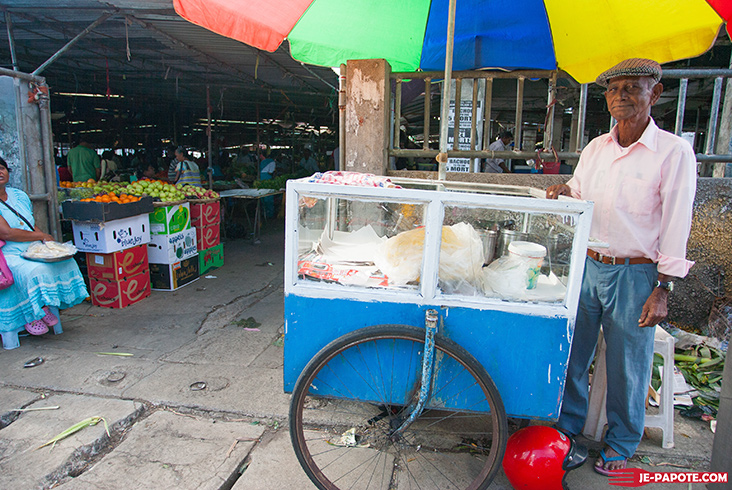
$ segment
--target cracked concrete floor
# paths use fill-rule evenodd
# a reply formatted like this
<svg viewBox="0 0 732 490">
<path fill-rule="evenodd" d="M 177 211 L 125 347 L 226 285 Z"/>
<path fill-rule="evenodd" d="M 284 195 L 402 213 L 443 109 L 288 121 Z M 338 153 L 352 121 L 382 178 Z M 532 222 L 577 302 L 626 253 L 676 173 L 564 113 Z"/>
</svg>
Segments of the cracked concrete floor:
<svg viewBox="0 0 732 490">
<path fill-rule="evenodd" d="M 0 488 L 129 489 L 169 488 L 218 489 L 233 485 L 244 462 L 263 434 L 285 422 L 290 397 L 282 392 L 282 347 L 276 342 L 283 330 L 283 235 L 280 223 L 272 223 L 259 245 L 240 240 L 225 243 L 225 265 L 176 292 L 156 292 L 138 304 L 119 310 L 105 309 L 84 303 L 61 313 L 64 334 L 21 338 L 21 347 L 0 353 Z M 92 416 L 104 417 L 111 429 L 108 436 L 102 423 L 87 427 L 50 448 L 34 449 L 73 424 Z M 259 324 L 256 330 L 244 330 L 236 321 L 253 316 Z M 23 368 L 24 362 L 40 356 L 46 362 L 33 368 Z M 125 353 L 133 356 L 99 355 L 100 352 Z M 205 383 L 205 389 L 193 391 L 193 383 Z M 40 407 L 59 407 L 51 410 L 34 410 Z"/>
<path fill-rule="evenodd" d="M 297 463 L 286 429 L 289 399 L 282 389 L 282 345 L 278 340 L 283 330 L 283 235 L 281 223 L 271 223 L 258 245 L 242 240 L 225 243 L 225 265 L 176 292 L 155 292 L 142 302 L 122 310 L 111 310 L 84 304 L 62 312 L 64 334 L 22 338 L 19 349 L 0 352 L 0 487 L 22 490 L 55 488 L 88 490 L 209 489 L 215 490 L 276 488 L 297 490 L 314 488 Z M 656 471 L 680 471 L 663 465 L 663 461 L 685 462 L 698 468 L 708 464 L 712 436 L 707 426 L 676 416 L 676 450 L 660 450 L 660 433 L 651 433 L 638 450 L 654 465 L 634 461 L 630 466 Z M 570 489 L 607 489 L 608 482 L 586 465 L 568 475 Z M 109 436 L 101 422 L 59 442 L 54 448 L 34 449 L 65 429 L 87 417 L 104 417 L 109 425 Z M 511 490 L 501 471 L 489 488 Z M 23 369 L 24 362 L 40 355 L 46 362 L 34 368 Z M 260 324 L 254 329 L 245 329 L 241 324 L 250 317 Z M 130 353 L 131 357 L 99 355 L 99 352 Z M 192 391 L 193 383 L 205 383 L 205 390 Z M 50 410 L 17 411 L 17 409 L 57 407 Z M 665 488 L 690 488 L 685 485 Z"/>
</svg>

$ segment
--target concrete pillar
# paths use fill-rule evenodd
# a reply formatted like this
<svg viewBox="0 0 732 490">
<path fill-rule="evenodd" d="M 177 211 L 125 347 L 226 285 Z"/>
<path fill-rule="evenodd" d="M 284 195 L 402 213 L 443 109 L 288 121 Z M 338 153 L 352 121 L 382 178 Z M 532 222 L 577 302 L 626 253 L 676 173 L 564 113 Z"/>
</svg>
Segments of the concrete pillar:
<svg viewBox="0 0 732 490">
<path fill-rule="evenodd" d="M 370 60 L 349 60 L 346 67 L 345 170 L 385 175 L 388 163 L 387 152 L 389 137 L 389 103 L 391 66 L 383 59 L 372 59 Z"/>
</svg>

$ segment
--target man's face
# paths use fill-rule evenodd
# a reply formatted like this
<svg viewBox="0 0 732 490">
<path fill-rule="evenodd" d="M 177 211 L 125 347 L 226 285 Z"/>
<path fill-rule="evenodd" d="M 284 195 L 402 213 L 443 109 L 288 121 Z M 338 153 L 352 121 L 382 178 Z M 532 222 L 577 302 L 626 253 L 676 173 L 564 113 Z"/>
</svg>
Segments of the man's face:
<svg viewBox="0 0 732 490">
<path fill-rule="evenodd" d="M 663 89 L 662 84 L 656 82 L 650 77 L 637 77 L 624 76 L 612 78 L 608 83 L 605 96 L 610 114 L 618 121 L 628 120 L 636 118 L 645 120 L 650 114 L 651 108 L 658 100 Z"/>
<path fill-rule="evenodd" d="M 500 139 L 502 140 L 502 141 L 505 146 L 507 146 L 511 143 L 512 139 L 511 137 L 505 137 Z"/>
</svg>

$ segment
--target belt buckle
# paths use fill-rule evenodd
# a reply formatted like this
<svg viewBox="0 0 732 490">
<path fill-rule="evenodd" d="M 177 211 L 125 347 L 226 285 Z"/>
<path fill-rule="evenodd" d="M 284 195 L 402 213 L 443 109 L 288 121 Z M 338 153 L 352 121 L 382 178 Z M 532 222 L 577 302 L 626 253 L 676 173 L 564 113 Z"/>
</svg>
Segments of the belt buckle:
<svg viewBox="0 0 732 490">
<path fill-rule="evenodd" d="M 616 257 L 614 256 L 610 256 L 612 257 L 608 257 L 611 259 L 611 263 L 612 265 L 616 265 Z"/>
</svg>

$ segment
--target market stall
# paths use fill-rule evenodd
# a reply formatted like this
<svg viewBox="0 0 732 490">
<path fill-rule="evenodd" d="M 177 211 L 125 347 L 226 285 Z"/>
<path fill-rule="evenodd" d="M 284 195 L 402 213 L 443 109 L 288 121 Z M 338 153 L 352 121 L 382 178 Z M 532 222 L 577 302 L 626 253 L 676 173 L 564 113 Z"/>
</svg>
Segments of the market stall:
<svg viewBox="0 0 732 490">
<path fill-rule="evenodd" d="M 77 261 L 88 282 L 92 304 L 105 307 L 122 308 L 137 303 L 150 295 L 152 290 L 173 291 L 193 282 L 203 273 L 223 265 L 223 246 L 220 242 L 220 215 L 219 198 L 217 193 L 190 186 L 175 186 L 158 181 L 144 180 L 132 183 L 113 183 L 99 182 L 77 183 L 60 191 L 64 219 L 72 221 L 74 246 L 83 254 L 77 254 Z"/>
<path fill-rule="evenodd" d="M 506 438 L 506 416 L 556 421 L 559 415 L 589 233 L 592 203 L 570 199 L 546 200 L 542 189 L 386 178 L 343 174 L 288 182 L 286 220 L 284 390 L 293 393 L 290 415 L 292 441 L 304 470 L 323 488 L 361 488 L 356 469 L 368 465 L 375 481 L 400 481 L 398 487 L 426 480 L 429 488 L 472 488 L 491 479 L 499 467 Z M 448 484 L 454 476 L 461 484 Z"/>
</svg>

